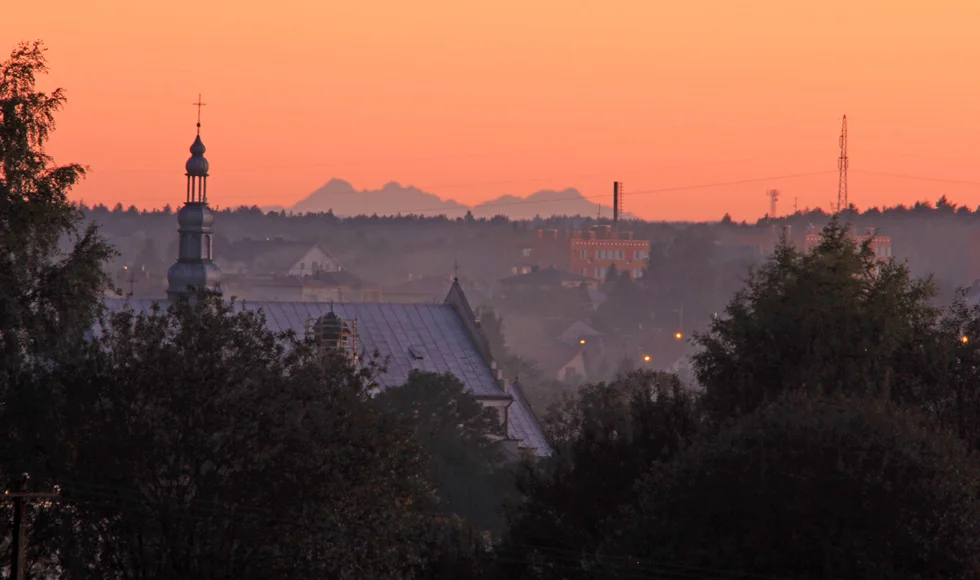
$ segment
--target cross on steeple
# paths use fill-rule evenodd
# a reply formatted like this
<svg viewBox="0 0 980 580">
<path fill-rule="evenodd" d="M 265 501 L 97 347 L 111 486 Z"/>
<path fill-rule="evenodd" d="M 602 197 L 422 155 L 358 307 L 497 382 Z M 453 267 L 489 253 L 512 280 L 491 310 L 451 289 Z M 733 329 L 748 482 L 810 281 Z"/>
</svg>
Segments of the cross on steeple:
<svg viewBox="0 0 980 580">
<path fill-rule="evenodd" d="M 198 110 L 197 123 L 197 131 L 198 135 L 200 134 L 201 120 L 201 107 L 206 105 L 201 101 L 201 95 L 199 92 L 199 97 L 197 102 L 191 104 L 196 106 Z"/>
</svg>

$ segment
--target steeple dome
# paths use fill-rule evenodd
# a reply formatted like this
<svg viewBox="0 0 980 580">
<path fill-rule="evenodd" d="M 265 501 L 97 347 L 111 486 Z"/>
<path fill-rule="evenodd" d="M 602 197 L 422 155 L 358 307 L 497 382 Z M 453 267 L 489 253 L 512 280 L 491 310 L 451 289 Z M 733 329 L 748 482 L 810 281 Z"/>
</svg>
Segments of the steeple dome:
<svg viewBox="0 0 980 580">
<path fill-rule="evenodd" d="M 191 156 L 187 161 L 185 165 L 186 175 L 190 177 L 207 177 L 209 169 L 209 164 L 204 155 L 206 148 L 203 143 L 200 136 L 200 125 L 198 125 L 198 133 L 195 140 L 190 148 Z"/>
<path fill-rule="evenodd" d="M 209 166 L 204 154 L 206 149 L 200 136 L 200 108 L 203 104 L 200 99 L 195 104 L 198 108 L 197 136 L 190 148 L 191 155 L 186 164 L 187 187 L 185 204 L 178 212 L 179 253 L 177 261 L 168 269 L 168 295 L 171 299 L 190 292 L 203 290 L 219 291 L 221 273 L 217 265 L 213 262 L 212 245 L 212 229 L 213 215 L 207 203 L 207 182 Z"/>
</svg>

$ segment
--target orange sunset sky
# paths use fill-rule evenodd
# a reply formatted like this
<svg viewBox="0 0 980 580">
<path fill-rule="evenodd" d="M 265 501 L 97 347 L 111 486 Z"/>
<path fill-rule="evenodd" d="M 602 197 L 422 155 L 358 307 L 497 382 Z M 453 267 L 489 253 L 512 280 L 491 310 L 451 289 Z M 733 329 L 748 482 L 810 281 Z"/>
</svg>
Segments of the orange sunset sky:
<svg viewBox="0 0 980 580">
<path fill-rule="evenodd" d="M 524 196 L 540 189 L 578 188 L 586 196 L 610 195 L 612 180 L 625 181 L 626 210 L 645 218 L 715 220 L 728 211 L 737 219 L 755 220 L 768 210 L 767 188 L 781 189 L 780 210 L 828 205 L 836 197 L 838 141 L 842 113 L 849 117 L 850 200 L 859 207 L 937 199 L 942 194 L 975 208 L 980 200 L 980 1 L 906 0 L 696 0 L 348 1 L 170 1 L 162 2 L 50 0 L 44 3 L 11 2 L 0 20 L 0 47 L 7 54 L 19 40 L 43 39 L 52 69 L 42 86 L 66 88 L 69 101 L 48 150 L 60 161 L 78 161 L 92 170 L 73 196 L 87 202 L 158 207 L 183 201 L 183 167 L 194 132 L 194 99 L 204 93 L 203 131 L 211 167 L 209 198 L 217 206 L 292 204 L 336 176 L 361 189 L 395 181 L 470 205 L 507 193 Z M 805 178 L 783 176 L 826 171 Z M 748 180 L 752 183 L 694 188 Z"/>
</svg>

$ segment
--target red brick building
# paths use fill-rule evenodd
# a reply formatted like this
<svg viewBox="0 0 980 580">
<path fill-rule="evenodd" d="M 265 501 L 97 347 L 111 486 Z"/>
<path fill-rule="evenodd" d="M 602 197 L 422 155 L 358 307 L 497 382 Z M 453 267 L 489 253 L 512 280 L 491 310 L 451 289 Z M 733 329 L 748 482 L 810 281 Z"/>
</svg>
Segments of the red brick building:
<svg viewBox="0 0 980 580">
<path fill-rule="evenodd" d="M 534 268 L 556 268 L 591 278 L 603 279 L 613 264 L 620 273 L 626 272 L 634 279 L 641 278 L 649 260 L 650 244 L 649 240 L 635 240 L 631 232 L 618 231 L 609 225 L 597 225 L 586 231 L 537 230 L 534 236 L 514 239 L 512 274 L 528 273 Z"/>
</svg>

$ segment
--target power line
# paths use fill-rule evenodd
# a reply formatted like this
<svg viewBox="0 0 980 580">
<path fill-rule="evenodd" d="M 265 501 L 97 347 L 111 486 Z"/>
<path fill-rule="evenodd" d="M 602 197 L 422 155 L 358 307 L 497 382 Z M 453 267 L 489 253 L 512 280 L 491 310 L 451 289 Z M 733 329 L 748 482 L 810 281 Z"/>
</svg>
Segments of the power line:
<svg viewBox="0 0 980 580">
<path fill-rule="evenodd" d="M 832 174 L 836 171 L 828 170 L 819 171 L 730 181 L 683 186 L 660 188 L 635 191 L 631 191 L 631 195 L 641 195 L 685 191 L 757 183 L 762 182 Z M 523 200 L 519 201 L 479 204 L 479 208 L 515 206 L 535 204 L 597 199 L 608 199 L 608 193 L 596 195 L 538 200 Z M 390 210 L 390 214 L 416 214 L 435 212 L 445 212 L 449 208 L 432 208 L 405 210 Z"/>
<path fill-rule="evenodd" d="M 926 176 L 919 176 L 906 174 L 902 174 L 856 169 L 850 171 L 861 174 L 902 179 L 925 181 L 931 182 L 964 185 L 976 186 L 980 187 L 980 182 L 964 180 L 959 180 Z"/>
</svg>

